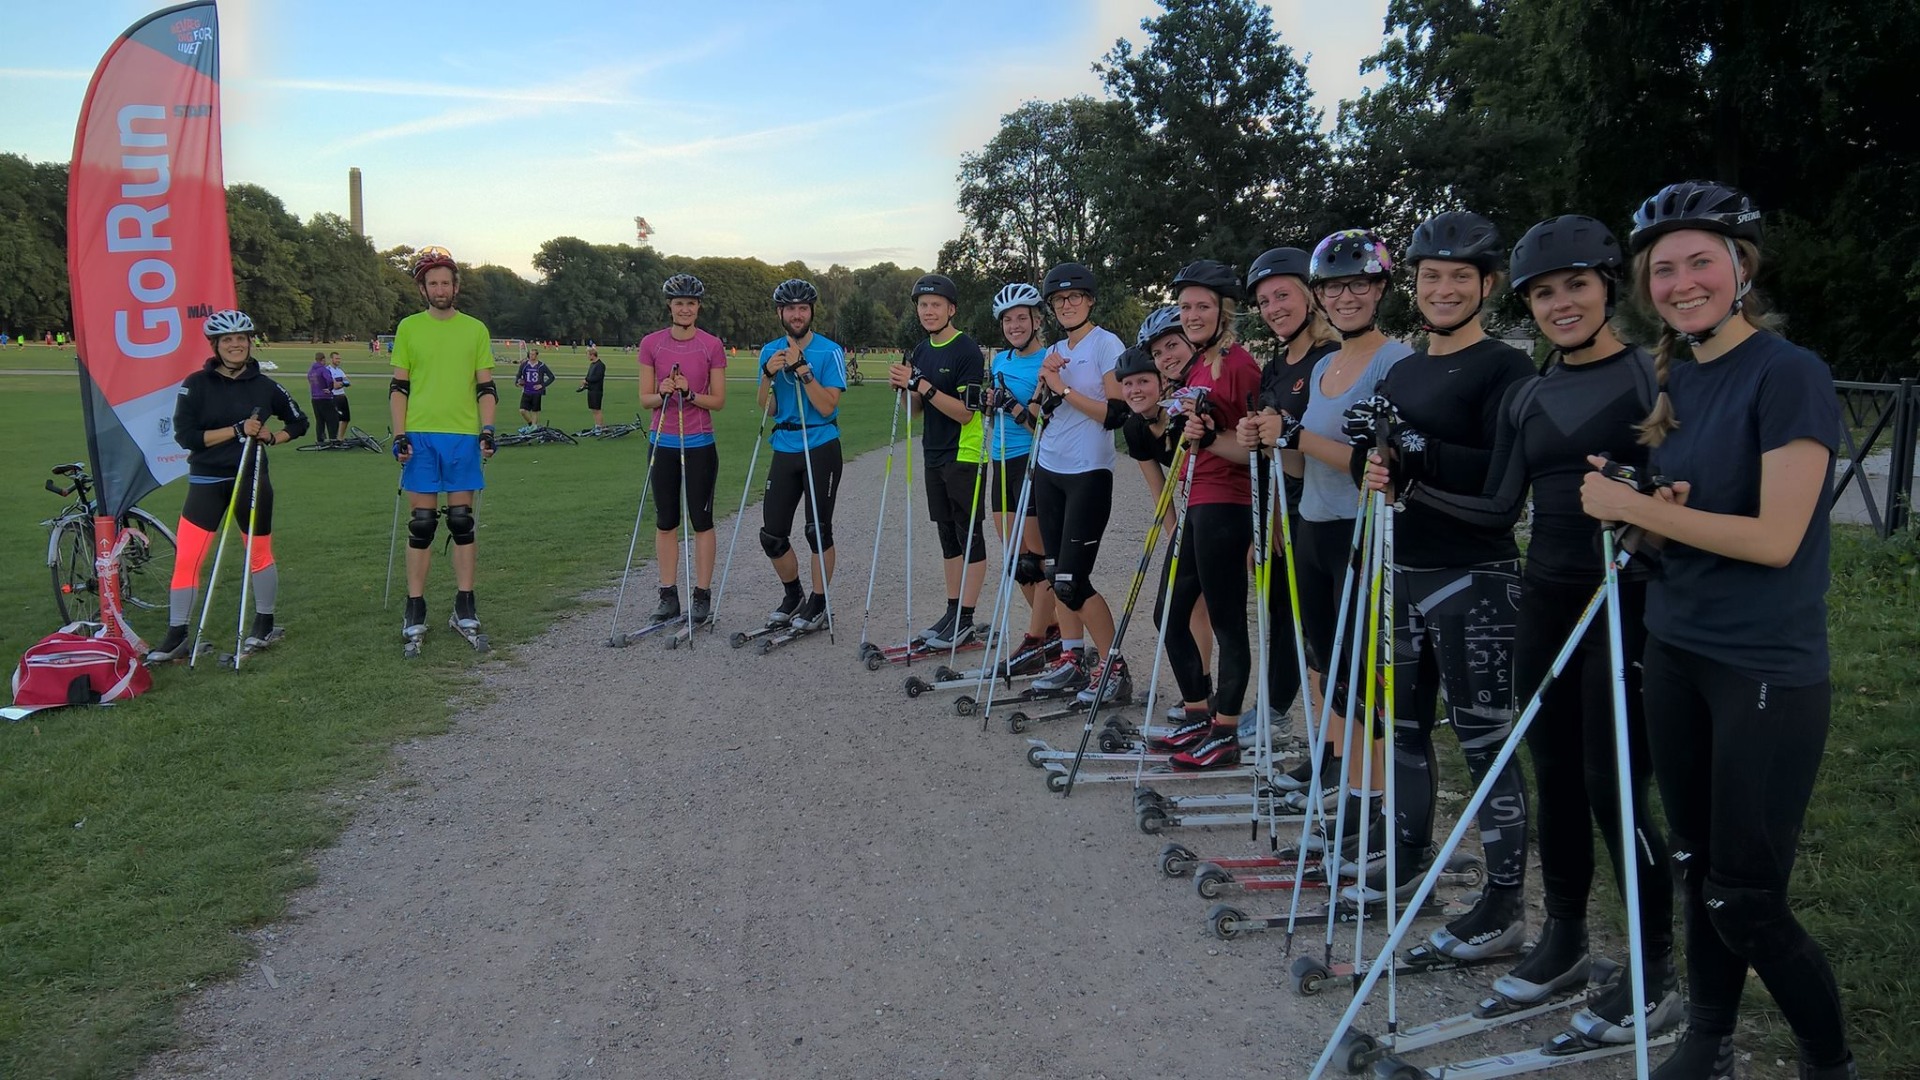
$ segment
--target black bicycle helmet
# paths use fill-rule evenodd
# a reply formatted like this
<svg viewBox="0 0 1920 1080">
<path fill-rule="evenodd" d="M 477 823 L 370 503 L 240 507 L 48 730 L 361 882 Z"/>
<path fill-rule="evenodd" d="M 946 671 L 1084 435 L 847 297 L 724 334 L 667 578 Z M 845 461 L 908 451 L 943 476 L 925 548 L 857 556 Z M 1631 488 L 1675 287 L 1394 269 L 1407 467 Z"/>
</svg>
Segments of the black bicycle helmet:
<svg viewBox="0 0 1920 1080">
<path fill-rule="evenodd" d="M 1362 229 L 1348 229 L 1328 235 L 1315 248 L 1310 260 L 1310 283 L 1315 284 L 1339 278 L 1359 276 L 1388 278 L 1394 264 L 1384 241 L 1373 231 Z"/>
<path fill-rule="evenodd" d="M 1406 251 L 1405 260 L 1412 267 L 1427 259 L 1438 259 L 1472 264 L 1484 275 L 1500 269 L 1504 254 L 1497 228 L 1485 217 L 1469 211 L 1447 211 L 1428 219 L 1416 229 Z"/>
<path fill-rule="evenodd" d="M 1042 289 L 1043 297 L 1049 299 L 1059 292 L 1078 289 L 1097 297 L 1097 281 L 1091 270 L 1079 263 L 1062 263 L 1049 270 L 1043 280 Z"/>
<path fill-rule="evenodd" d="M 1143 345 L 1126 348 L 1116 360 L 1114 375 L 1116 379 L 1123 379 L 1135 375 L 1159 373 L 1148 348 Z"/>
<path fill-rule="evenodd" d="M 1172 280 L 1170 291 L 1177 297 L 1182 288 L 1196 285 L 1209 289 L 1225 299 L 1238 300 L 1240 296 L 1240 276 L 1232 266 L 1214 260 L 1202 259 L 1191 263 L 1181 269 Z"/>
<path fill-rule="evenodd" d="M 1643 203 L 1634 213 L 1628 247 L 1636 255 L 1666 233 L 1687 229 L 1698 229 L 1713 232 L 1735 240 L 1743 239 L 1758 244 L 1762 238 L 1762 215 L 1751 199 L 1741 191 L 1713 181 L 1695 180 L 1668 185 Z"/>
<path fill-rule="evenodd" d="M 1617 240 L 1602 222 L 1584 215 L 1563 215 L 1542 221 L 1530 228 L 1513 249 L 1510 257 L 1511 289 L 1521 293 L 1530 281 L 1546 273 L 1562 270 L 1591 269 L 1600 271 L 1611 281 L 1624 266 L 1624 256 Z"/>
<path fill-rule="evenodd" d="M 915 298 L 926 295 L 936 295 L 942 297 L 958 305 L 958 288 L 949 277 L 939 274 L 927 274 L 918 279 L 913 287 L 911 295 Z"/>
<path fill-rule="evenodd" d="M 1284 275 L 1296 277 L 1304 283 L 1311 279 L 1311 257 L 1305 250 L 1289 247 L 1269 249 L 1260 255 L 1252 264 L 1245 278 L 1245 295 L 1251 297 L 1255 295 L 1257 285 L 1268 278 Z"/>
<path fill-rule="evenodd" d="M 780 307 L 792 304 L 802 304 L 815 305 L 819 299 L 817 289 L 810 282 L 800 279 L 789 279 L 780 283 L 773 291 L 772 299 L 775 306 Z"/>
<path fill-rule="evenodd" d="M 669 299 L 684 298 L 702 299 L 706 288 L 699 278 L 687 273 L 679 273 L 666 278 L 662 288 L 664 296 Z"/>
</svg>

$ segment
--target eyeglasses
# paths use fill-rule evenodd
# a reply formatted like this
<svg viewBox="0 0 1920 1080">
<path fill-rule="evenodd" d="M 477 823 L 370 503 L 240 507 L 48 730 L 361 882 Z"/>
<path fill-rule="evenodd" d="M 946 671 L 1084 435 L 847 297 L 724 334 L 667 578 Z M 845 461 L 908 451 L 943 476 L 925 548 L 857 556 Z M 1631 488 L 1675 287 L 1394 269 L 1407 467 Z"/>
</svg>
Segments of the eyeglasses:
<svg viewBox="0 0 1920 1080">
<path fill-rule="evenodd" d="M 1075 290 L 1058 293 L 1050 298 L 1050 303 L 1057 305 L 1065 303 L 1091 303 L 1093 298 L 1089 293 Z"/>
<path fill-rule="evenodd" d="M 1335 297 L 1350 293 L 1357 295 L 1371 290 L 1375 280 L 1369 278 L 1348 278 L 1322 282 L 1316 288 L 1327 297 Z"/>
</svg>

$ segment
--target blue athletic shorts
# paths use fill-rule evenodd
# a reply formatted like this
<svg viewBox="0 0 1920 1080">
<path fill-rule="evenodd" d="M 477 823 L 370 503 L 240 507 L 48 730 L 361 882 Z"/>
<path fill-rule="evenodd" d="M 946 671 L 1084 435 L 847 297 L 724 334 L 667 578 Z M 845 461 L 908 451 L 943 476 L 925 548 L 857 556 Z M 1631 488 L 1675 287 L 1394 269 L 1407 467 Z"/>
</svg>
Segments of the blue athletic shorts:
<svg viewBox="0 0 1920 1080">
<path fill-rule="evenodd" d="M 432 494 L 481 490 L 485 487 L 478 436 L 433 432 L 409 433 L 414 451 L 402 470 L 402 486 L 407 492 Z"/>
</svg>

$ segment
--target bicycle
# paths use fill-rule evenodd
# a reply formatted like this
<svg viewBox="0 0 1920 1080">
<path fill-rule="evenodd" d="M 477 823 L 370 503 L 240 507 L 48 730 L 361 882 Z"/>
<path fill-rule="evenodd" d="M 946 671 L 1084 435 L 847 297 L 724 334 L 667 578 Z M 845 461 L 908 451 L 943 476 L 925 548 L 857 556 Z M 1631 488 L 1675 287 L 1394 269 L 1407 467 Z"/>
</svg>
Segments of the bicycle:
<svg viewBox="0 0 1920 1080">
<path fill-rule="evenodd" d="M 865 382 L 857 359 L 849 358 L 846 370 L 846 380 L 849 387 L 860 386 Z"/>
<path fill-rule="evenodd" d="M 618 439 L 635 432 L 645 430 L 647 424 L 637 413 L 635 422 L 607 425 L 597 428 L 586 428 L 574 433 L 575 439 L 592 438 L 604 440 Z"/>
<path fill-rule="evenodd" d="M 379 438 L 372 436 L 356 426 L 350 426 L 346 437 L 333 440 L 326 440 L 300 445 L 297 449 L 301 451 L 326 451 L 359 449 L 368 450 L 378 453 L 385 452 L 386 446 Z"/>
<path fill-rule="evenodd" d="M 496 447 L 501 448 L 534 444 L 576 444 L 578 440 L 565 432 L 548 426 L 541 426 L 530 430 L 514 432 L 496 437 Z"/>
<path fill-rule="evenodd" d="M 51 531 L 46 555 L 61 624 L 99 617 L 97 598 L 90 604 L 80 598 L 97 597 L 95 503 L 92 480 L 83 462 L 53 466 L 52 473 L 69 478 L 71 486 L 64 488 L 51 479 L 44 482 L 47 490 L 63 498 L 73 496 L 73 501 L 56 516 L 41 523 Z M 119 516 L 116 526 L 126 542 L 119 555 L 119 592 L 125 605 L 147 611 L 166 611 L 178 546 L 173 531 L 156 517 L 136 506 Z"/>
</svg>

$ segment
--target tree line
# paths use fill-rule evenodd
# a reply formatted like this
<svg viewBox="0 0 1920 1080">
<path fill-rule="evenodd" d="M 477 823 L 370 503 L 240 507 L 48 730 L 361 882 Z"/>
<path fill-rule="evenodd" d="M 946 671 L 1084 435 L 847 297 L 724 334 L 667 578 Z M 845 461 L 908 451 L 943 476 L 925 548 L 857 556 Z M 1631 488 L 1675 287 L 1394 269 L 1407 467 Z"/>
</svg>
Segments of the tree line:
<svg viewBox="0 0 1920 1080">
<path fill-rule="evenodd" d="M 1102 316 L 1124 326 L 1139 307 L 1121 297 L 1157 297 L 1180 264 L 1203 256 L 1246 265 L 1265 247 L 1308 247 L 1338 227 L 1375 227 L 1397 251 L 1422 219 L 1445 209 L 1472 209 L 1496 221 L 1510 243 L 1537 221 L 1565 212 L 1598 216 L 1624 240 L 1634 207 L 1667 182 L 1712 178 L 1746 189 L 1766 212 L 1767 258 L 1758 285 L 1789 318 L 1788 334 L 1822 354 L 1842 378 L 1880 379 L 1920 373 L 1920 109 L 1904 66 L 1920 49 L 1920 27 L 1907 0 L 1751 0 L 1738 4 L 1564 0 L 1389 0 L 1383 46 L 1363 67 L 1384 76 L 1381 87 L 1341 103 L 1331 132 L 1311 104 L 1305 70 L 1255 0 L 1162 0 L 1139 48 L 1122 39 L 1093 63 L 1105 96 L 1027 103 L 1005 116 L 988 145 L 964 157 L 958 175 L 964 232 L 942 248 L 938 266 L 961 282 L 967 315 L 982 326 L 985 298 L 1000 280 L 1036 280 L 1052 262 L 1086 261 L 1115 286 Z M 1527 325 L 1520 305 L 1504 298 L 1491 318 L 1513 328 Z M 1401 333 L 1416 328 L 1405 297 L 1382 320 Z M 1634 311 L 1622 308 L 1629 332 L 1649 330 Z"/>
<path fill-rule="evenodd" d="M 544 242 L 532 260 L 541 277 L 536 283 L 501 265 L 461 263 L 461 309 L 486 322 L 494 336 L 630 344 L 665 324 L 661 284 L 673 273 L 692 272 L 707 286 L 701 324 L 730 343 L 754 346 L 781 333 L 770 299 L 774 286 L 789 277 L 809 278 L 821 292 L 815 323 L 822 332 L 851 347 L 891 347 L 913 323 L 909 291 L 922 270 L 885 264 L 854 270 L 836 264 L 819 273 L 796 261 L 776 266 L 755 258 L 673 257 L 643 246 L 593 244 L 571 236 Z M 277 196 L 257 185 L 242 183 L 227 188 L 229 236 L 238 303 L 272 339 L 310 333 L 317 341 L 390 333 L 399 320 L 423 306 L 408 270 L 415 249 L 406 245 L 377 250 L 338 214 L 317 213 L 303 223 Z M 0 267 L 0 331 L 30 337 L 71 328 L 71 304 L 65 259 L 68 167 L 0 153 Z"/>
</svg>

